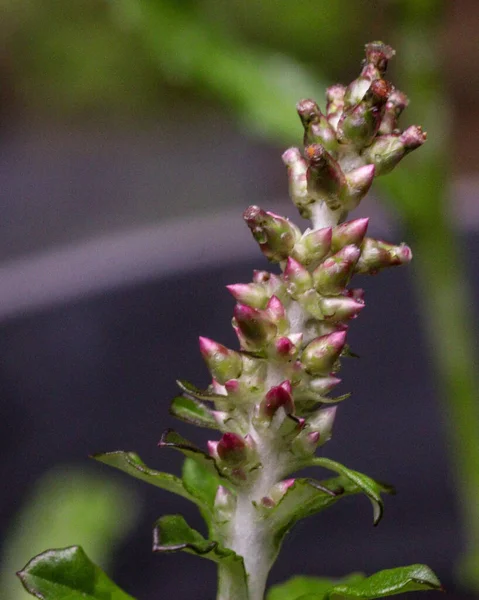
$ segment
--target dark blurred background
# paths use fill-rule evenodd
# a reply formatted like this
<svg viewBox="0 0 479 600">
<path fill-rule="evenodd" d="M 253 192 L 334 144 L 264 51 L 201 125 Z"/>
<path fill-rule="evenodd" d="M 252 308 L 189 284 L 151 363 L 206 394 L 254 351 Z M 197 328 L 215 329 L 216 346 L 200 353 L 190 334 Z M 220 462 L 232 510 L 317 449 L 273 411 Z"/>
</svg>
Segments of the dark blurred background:
<svg viewBox="0 0 479 600">
<path fill-rule="evenodd" d="M 398 487 L 399 495 L 386 500 L 386 517 L 376 530 L 366 499 L 348 499 L 297 527 L 290 535 L 270 578 L 274 583 L 297 573 L 339 576 L 354 570 L 368 571 L 416 562 L 429 563 L 452 591 L 465 588 L 455 565 L 469 549 L 468 582 L 479 570 L 467 505 L 478 505 L 474 484 L 463 476 L 479 468 L 473 457 L 462 471 L 458 439 L 474 458 L 475 421 L 462 433 L 455 410 L 441 396 L 456 400 L 433 346 L 444 344 L 470 373 L 475 350 L 459 332 L 464 323 L 474 340 L 477 333 L 479 230 L 478 176 L 479 140 L 479 4 L 474 0 L 335 0 L 261 0 L 73 0 L 0 0 L 0 179 L 2 190 L 0 232 L 0 444 L 2 554 L 0 595 L 10 600 L 26 600 L 13 575 L 34 553 L 48 547 L 81 543 L 129 593 L 142 600 L 161 598 L 213 598 L 215 566 L 188 555 L 152 556 L 151 523 L 164 513 L 183 512 L 192 526 L 202 529 L 198 515 L 187 503 L 89 462 L 89 453 L 117 449 L 136 450 L 151 467 L 179 472 L 180 459 L 156 448 L 162 429 L 176 425 L 167 413 L 177 377 L 206 385 L 206 371 L 197 350 L 198 334 L 234 345 L 229 324 L 233 302 L 223 285 L 249 281 L 252 269 L 266 266 L 240 215 L 250 203 L 300 219 L 288 204 L 286 177 L 280 157 L 283 147 L 301 143 L 301 128 L 293 107 L 299 98 L 313 96 L 321 103 L 325 85 L 356 77 L 364 43 L 381 38 L 398 50 L 389 77 L 410 95 L 411 106 L 404 122 L 426 122 L 430 146 L 415 171 L 416 154 L 404 161 L 392 183 L 379 186 L 358 213 L 371 215 L 371 234 L 422 248 L 431 261 L 363 281 L 369 305 L 351 330 L 351 344 L 362 359 L 345 364 L 342 388 L 355 394 L 339 410 L 334 438 L 324 451 L 330 457 Z M 448 269 L 462 277 L 450 290 L 434 288 L 447 277 Z M 204 444 L 207 435 L 180 424 L 187 437 Z M 439 297 L 451 298 L 443 314 L 427 303 Z M 441 321 L 442 335 L 435 339 L 426 319 Z M 456 382 L 467 396 L 465 381 Z"/>
</svg>

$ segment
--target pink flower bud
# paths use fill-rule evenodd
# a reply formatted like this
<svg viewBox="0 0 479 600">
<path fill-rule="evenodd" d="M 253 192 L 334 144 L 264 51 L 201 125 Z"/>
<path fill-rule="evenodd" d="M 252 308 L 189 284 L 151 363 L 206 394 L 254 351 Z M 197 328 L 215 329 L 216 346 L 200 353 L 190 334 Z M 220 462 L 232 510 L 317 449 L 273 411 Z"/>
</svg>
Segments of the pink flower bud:
<svg viewBox="0 0 479 600">
<path fill-rule="evenodd" d="M 236 300 L 242 304 L 246 304 L 255 308 L 264 308 L 268 299 L 267 291 L 263 285 L 254 283 L 244 284 L 239 283 L 228 285 L 226 287 Z"/>
<path fill-rule="evenodd" d="M 315 288 L 322 294 L 337 294 L 341 292 L 349 282 L 355 266 L 361 254 L 361 250 L 356 246 L 351 244 L 343 248 L 335 254 L 328 258 L 315 269 L 312 275 Z"/>
<path fill-rule="evenodd" d="M 337 296 L 335 297 L 326 297 L 321 299 L 321 309 L 326 320 L 336 322 L 355 318 L 365 306 L 364 302 L 361 302 L 346 296 Z"/>
<path fill-rule="evenodd" d="M 289 193 L 292 201 L 298 209 L 301 215 L 305 218 L 310 218 L 310 213 L 309 206 L 312 201 L 307 192 L 307 180 L 306 175 L 307 169 L 307 165 L 298 148 L 290 148 L 283 153 L 282 157 L 283 163 L 288 167 Z"/>
<path fill-rule="evenodd" d="M 346 332 L 342 331 L 338 331 L 327 335 L 316 338 L 311 342 L 308 345 L 304 350 L 301 357 L 301 361 L 306 371 L 313 375 L 326 375 L 332 370 L 344 347 L 346 339 Z"/>
<path fill-rule="evenodd" d="M 325 201 L 330 209 L 335 210 L 341 207 L 340 197 L 347 186 L 344 174 L 340 166 L 330 154 L 319 144 L 313 144 L 305 148 L 305 156 L 308 163 L 307 178 L 309 195 L 316 200 Z"/>
<path fill-rule="evenodd" d="M 344 99 L 346 88 L 340 84 L 336 84 L 326 89 L 326 98 L 327 102 L 326 109 L 327 117 L 330 124 L 335 129 L 342 114 L 344 103 Z"/>
<path fill-rule="evenodd" d="M 379 133 L 381 135 L 394 133 L 398 127 L 398 119 L 402 112 L 408 105 L 408 99 L 405 94 L 396 89 L 390 95 L 386 104 L 385 112 L 380 126 Z"/>
<path fill-rule="evenodd" d="M 318 262 L 325 257 L 331 249 L 332 231 L 331 226 L 310 231 L 304 233 L 300 240 L 297 241 L 293 249 L 292 257 L 302 264 L 307 265 Z"/>
<path fill-rule="evenodd" d="M 287 357 L 294 355 L 296 348 L 293 342 L 287 337 L 282 337 L 275 340 L 275 345 L 276 351 L 280 356 Z"/>
<path fill-rule="evenodd" d="M 267 303 L 266 310 L 271 317 L 272 320 L 277 323 L 280 320 L 285 318 L 286 313 L 285 308 L 283 304 L 277 296 L 273 295 Z"/>
<path fill-rule="evenodd" d="M 330 124 L 325 115 L 323 115 L 319 107 L 315 101 L 307 99 L 299 101 L 296 107 L 305 132 L 303 142 L 305 146 L 315 143 L 320 144 L 329 151 L 335 151 L 338 145 L 335 132 L 333 128 Z"/>
<path fill-rule="evenodd" d="M 291 393 L 291 385 L 289 381 L 285 381 L 281 385 L 270 388 L 260 405 L 260 413 L 268 418 L 272 418 L 279 408 L 283 407 L 286 413 L 290 414 L 294 412 L 294 402 Z"/>
<path fill-rule="evenodd" d="M 308 426 L 318 434 L 318 444 L 320 441 L 320 445 L 324 445 L 332 436 L 332 431 L 336 416 L 337 410 L 337 406 L 330 406 L 319 410 L 308 418 Z"/>
<path fill-rule="evenodd" d="M 225 432 L 217 444 L 216 451 L 220 459 L 232 466 L 237 466 L 244 462 L 246 458 L 246 445 L 244 439 L 240 436 L 231 432 Z"/>
<path fill-rule="evenodd" d="M 361 255 L 355 267 L 355 271 L 359 273 L 364 273 L 373 274 L 383 268 L 393 266 L 398 266 L 409 263 L 412 258 L 412 253 L 410 249 L 407 245 L 403 244 L 397 246 L 389 244 L 383 241 L 370 238 L 365 238 L 362 247 Z"/>
<path fill-rule="evenodd" d="M 262 349 L 273 339 L 276 334 L 277 328 L 267 311 L 261 311 L 239 303 L 234 307 L 234 317 L 235 323 L 242 335 L 244 340 L 248 345 L 249 349 Z"/>
<path fill-rule="evenodd" d="M 279 262 L 287 258 L 293 247 L 296 240 L 300 238 L 301 234 L 298 228 L 287 219 L 271 212 L 265 211 L 256 206 L 250 206 L 244 213 L 244 218 L 253 235 L 266 257 L 273 262 Z"/>
<path fill-rule="evenodd" d="M 353 210 L 358 206 L 360 202 L 368 192 L 373 182 L 375 174 L 375 164 L 368 164 L 349 172 L 346 176 L 346 180 L 347 186 L 342 198 L 345 209 L 349 211 Z"/>
<path fill-rule="evenodd" d="M 221 384 L 230 379 L 236 379 L 241 375 L 242 367 L 242 359 L 239 353 L 229 349 L 222 345 L 206 337 L 199 337 L 200 351 L 213 377 Z"/>
<path fill-rule="evenodd" d="M 365 237 L 369 222 L 369 218 L 361 218 L 350 221 L 347 221 L 337 226 L 332 229 L 331 249 L 334 253 L 346 246 L 353 244 L 359 247 Z"/>
<path fill-rule="evenodd" d="M 325 396 L 336 386 L 342 381 L 333 375 L 330 374 L 326 376 L 314 378 L 309 382 L 309 386 L 312 391 L 324 396 Z"/>
<path fill-rule="evenodd" d="M 296 298 L 312 287 L 312 279 L 309 272 L 302 264 L 290 257 L 289 256 L 284 272 L 284 277 L 288 287 L 289 292 L 293 298 Z"/>
</svg>

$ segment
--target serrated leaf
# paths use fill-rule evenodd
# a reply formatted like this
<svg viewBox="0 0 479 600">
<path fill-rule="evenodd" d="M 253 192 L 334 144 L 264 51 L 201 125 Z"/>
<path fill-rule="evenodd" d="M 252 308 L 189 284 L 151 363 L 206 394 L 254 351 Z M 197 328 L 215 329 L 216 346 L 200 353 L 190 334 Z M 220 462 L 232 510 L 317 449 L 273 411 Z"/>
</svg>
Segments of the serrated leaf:
<svg viewBox="0 0 479 600">
<path fill-rule="evenodd" d="M 91 562 L 80 546 L 73 546 L 68 548 L 57 550 L 49 550 L 33 558 L 18 575 L 27 591 L 40 600 L 134 600 L 131 596 L 122 591 L 103 571 Z"/>
<path fill-rule="evenodd" d="M 248 598 L 244 560 L 232 550 L 221 546 L 217 541 L 205 539 L 200 533 L 189 526 L 181 515 L 169 515 L 161 517 L 156 523 L 153 534 L 153 552 L 170 552 L 183 551 L 209 559 L 227 568 L 232 575 L 231 580 L 237 588 L 230 590 L 232 598 Z"/>
<path fill-rule="evenodd" d="M 370 600 L 414 591 L 429 590 L 442 590 L 441 583 L 433 571 L 425 565 L 416 564 L 408 566 L 385 570 L 379 572 L 358 582 L 335 585 L 330 591 L 327 597 L 332 600 L 360 598 L 366 600 Z"/>
<path fill-rule="evenodd" d="M 219 470 L 213 457 L 212 457 L 171 429 L 166 429 L 157 445 L 162 448 L 171 448 L 180 451 L 185 456 L 194 460 L 204 467 L 208 471 L 215 476 L 223 477 Z"/>
<path fill-rule="evenodd" d="M 196 461 L 190 458 L 186 458 L 183 464 L 182 475 L 183 485 L 190 495 L 195 497 L 203 503 L 213 508 L 216 495 L 219 483 L 219 479 L 203 466 Z"/>
<path fill-rule="evenodd" d="M 170 407 L 170 413 L 177 418 L 194 425 L 214 429 L 219 429 L 218 424 L 213 416 L 212 411 L 201 402 L 195 398 L 187 396 L 179 396 L 174 398 Z"/>
<path fill-rule="evenodd" d="M 224 401 L 228 397 L 206 390 L 201 390 L 192 384 L 184 380 L 177 380 L 177 384 L 184 393 L 189 396 L 198 400 L 211 401 L 220 400 Z"/>
<path fill-rule="evenodd" d="M 328 458 L 320 457 L 315 457 L 305 462 L 303 466 L 320 466 L 336 472 L 349 480 L 361 491 L 366 494 L 373 506 L 373 515 L 374 525 L 378 524 L 382 517 L 384 508 L 384 504 L 380 493 L 394 493 L 394 488 L 386 484 L 380 483 L 361 473 L 348 468 L 341 464 Z"/>
<path fill-rule="evenodd" d="M 296 576 L 284 583 L 273 586 L 269 591 L 265 600 L 291 600 L 322 599 L 331 589 L 334 585 L 343 584 L 352 584 L 364 579 L 364 575 L 358 573 L 354 573 L 340 580 L 327 578 L 307 576 Z"/>
</svg>

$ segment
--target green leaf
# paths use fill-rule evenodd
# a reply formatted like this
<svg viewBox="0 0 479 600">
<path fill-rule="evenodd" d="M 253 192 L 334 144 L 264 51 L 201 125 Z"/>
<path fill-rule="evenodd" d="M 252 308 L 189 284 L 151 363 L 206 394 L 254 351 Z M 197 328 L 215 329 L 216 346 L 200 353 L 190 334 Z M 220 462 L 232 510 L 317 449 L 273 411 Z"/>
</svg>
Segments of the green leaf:
<svg viewBox="0 0 479 600">
<path fill-rule="evenodd" d="M 332 600 L 339 599 L 350 599 L 359 598 L 367 600 L 389 596 L 407 592 L 426 590 L 443 590 L 442 586 L 437 577 L 431 569 L 425 565 L 416 564 L 410 566 L 384 570 L 362 580 L 354 583 L 344 583 L 334 586 L 330 591 L 327 597 Z"/>
<path fill-rule="evenodd" d="M 322 458 L 315 457 L 305 462 L 303 466 L 320 466 L 329 469 L 338 473 L 349 480 L 356 487 L 358 492 L 361 491 L 367 495 L 371 502 L 373 507 L 373 513 L 374 525 L 377 525 L 382 518 L 384 507 L 383 501 L 381 497 L 381 493 L 395 493 L 394 488 L 386 484 L 380 483 L 359 472 L 352 470 L 337 462 L 327 458 L 321 457 Z"/>
<path fill-rule="evenodd" d="M 208 390 L 201 390 L 192 384 L 186 381 L 182 380 L 177 380 L 177 384 L 184 393 L 189 396 L 193 398 L 198 400 L 211 401 L 220 400 L 224 401 L 227 397 L 223 395 L 217 394 Z"/>
<path fill-rule="evenodd" d="M 196 461 L 190 458 L 186 458 L 183 465 L 182 474 L 183 485 L 190 495 L 193 496 L 209 507 L 213 508 L 219 482 L 218 478 L 202 465 Z"/>
<path fill-rule="evenodd" d="M 247 579 L 245 571 L 243 559 L 232 550 L 221 546 L 217 541 L 205 539 L 200 533 L 189 526 L 181 515 L 169 515 L 161 517 L 156 523 L 153 534 L 153 552 L 167 552 L 183 551 L 209 559 L 227 569 L 236 588 L 231 590 L 231 597 L 243 598 L 248 596 L 246 583 Z"/>
<path fill-rule="evenodd" d="M 171 429 L 167 429 L 163 434 L 158 445 L 161 448 L 171 448 L 180 451 L 183 455 L 196 461 L 208 471 L 215 476 L 223 477 L 218 468 L 215 459 Z"/>
<path fill-rule="evenodd" d="M 115 451 L 114 452 L 102 453 L 91 455 L 91 458 L 120 470 L 138 479 L 191 500 L 191 496 L 185 488 L 182 479 L 172 474 L 157 471 L 146 466 L 137 454 L 133 452 Z"/>
<path fill-rule="evenodd" d="M 18 575 L 27 591 L 40 600 L 134 600 L 131 596 L 125 593 L 110 580 L 104 572 L 91 562 L 81 547 L 73 546 L 68 548 L 57 550 L 49 550 L 32 559 Z"/>
<path fill-rule="evenodd" d="M 170 414 L 188 423 L 199 426 L 214 429 L 218 429 L 218 425 L 210 409 L 205 406 L 202 402 L 192 397 L 180 396 L 173 399 L 170 408 Z"/>
<path fill-rule="evenodd" d="M 287 532 L 297 521 L 317 513 L 327 508 L 336 502 L 340 498 L 355 494 L 365 491 L 349 478 L 344 476 L 334 478 L 320 482 L 310 479 L 296 479 L 294 483 L 275 506 L 268 510 L 267 517 L 270 521 L 275 537 L 275 542 L 279 545 Z M 380 490 L 386 491 L 386 488 Z"/>
<path fill-rule="evenodd" d="M 273 586 L 269 591 L 265 600 L 306 600 L 307 598 L 322 599 L 331 589 L 334 585 L 341 584 L 352 584 L 364 579 L 364 575 L 358 573 L 354 573 L 344 578 L 338 580 L 308 576 L 296 576 L 284 583 Z"/>
</svg>

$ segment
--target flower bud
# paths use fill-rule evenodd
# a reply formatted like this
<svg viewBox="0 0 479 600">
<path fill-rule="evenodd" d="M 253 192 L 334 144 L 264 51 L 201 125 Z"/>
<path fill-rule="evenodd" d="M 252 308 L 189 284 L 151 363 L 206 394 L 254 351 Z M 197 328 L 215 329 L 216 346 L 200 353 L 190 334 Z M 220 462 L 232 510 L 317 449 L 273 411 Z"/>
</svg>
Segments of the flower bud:
<svg viewBox="0 0 479 600">
<path fill-rule="evenodd" d="M 260 310 L 238 303 L 234 309 L 234 322 L 242 335 L 240 341 L 244 341 L 247 345 L 247 349 L 252 350 L 258 350 L 264 348 L 274 337 L 277 331 L 277 327 L 266 310 Z"/>
<path fill-rule="evenodd" d="M 305 146 L 315 143 L 321 144 L 329 151 L 335 151 L 338 145 L 335 132 L 315 101 L 308 99 L 299 101 L 296 107 L 305 131 L 303 141 Z"/>
<path fill-rule="evenodd" d="M 216 446 L 216 452 L 220 460 L 231 466 L 237 466 L 245 462 L 247 455 L 247 451 L 245 441 L 242 437 L 237 434 L 230 432 L 225 432 Z"/>
<path fill-rule="evenodd" d="M 292 257 L 304 265 L 308 265 L 320 261 L 330 251 L 332 236 L 332 227 L 326 227 L 318 229 L 306 231 L 302 236 L 295 244 L 292 254 Z"/>
<path fill-rule="evenodd" d="M 236 499 L 232 492 L 228 490 L 225 486 L 219 485 L 216 494 L 214 502 L 215 515 L 217 521 L 229 521 L 232 517 L 235 507 L 236 503 Z"/>
<path fill-rule="evenodd" d="M 309 384 L 309 388 L 314 392 L 323 396 L 327 395 L 331 390 L 341 382 L 342 380 L 330 374 L 322 377 L 317 377 L 310 380 Z"/>
<path fill-rule="evenodd" d="M 374 180 L 376 167 L 372 164 L 368 164 L 349 172 L 346 176 L 346 182 L 347 186 L 343 192 L 342 199 L 344 208 L 348 211 L 354 210 L 358 206 L 360 202 L 368 192 Z"/>
<path fill-rule="evenodd" d="M 281 481 L 272 487 L 269 492 L 269 496 L 276 505 L 279 502 L 290 488 L 294 485 L 295 479 L 291 478 L 286 480 Z"/>
<path fill-rule="evenodd" d="M 297 350 L 296 346 L 290 338 L 286 337 L 279 337 L 275 342 L 275 347 L 276 353 L 280 358 L 289 359 L 295 356 Z"/>
<path fill-rule="evenodd" d="M 281 385 L 270 388 L 265 397 L 260 404 L 260 415 L 271 419 L 275 415 L 278 409 L 282 407 L 287 414 L 290 414 L 294 412 L 294 403 L 291 391 L 291 383 L 287 380 L 282 383 Z"/>
<path fill-rule="evenodd" d="M 351 143 L 358 149 L 367 146 L 371 143 L 379 129 L 384 112 L 387 100 L 391 91 L 391 85 L 383 79 L 376 79 L 370 84 L 369 88 L 361 99 L 357 104 L 353 104 L 349 109 L 344 111 L 342 116 L 338 123 L 337 129 L 339 140 L 344 143 Z"/>
<path fill-rule="evenodd" d="M 343 248 L 332 256 L 328 258 L 315 269 L 312 275 L 315 288 L 321 294 L 339 294 L 345 287 L 350 279 L 361 253 L 361 251 L 356 245 L 348 245 Z"/>
<path fill-rule="evenodd" d="M 346 246 L 353 244 L 359 247 L 364 239 L 368 227 L 369 219 L 367 218 L 361 218 L 350 221 L 347 221 L 333 228 L 332 231 L 331 248 L 332 252 L 336 252 Z"/>
<path fill-rule="evenodd" d="M 322 298 L 320 303 L 321 305 L 321 309 L 324 315 L 324 319 L 334 322 L 338 322 L 355 318 L 365 306 L 364 302 L 361 302 L 347 296 L 339 296 Z"/>
<path fill-rule="evenodd" d="M 285 308 L 283 304 L 278 297 L 273 295 L 269 300 L 266 307 L 266 311 L 269 315 L 274 323 L 277 324 L 281 322 L 285 318 L 286 314 Z"/>
<path fill-rule="evenodd" d="M 298 302 L 302 308 L 310 314 L 314 319 L 321 320 L 324 318 L 320 305 L 321 298 L 319 294 L 314 289 L 310 289 L 298 298 Z"/>
<path fill-rule="evenodd" d="M 375 165 L 376 169 L 376 176 L 387 174 L 397 165 L 404 156 L 421 145 L 426 141 L 427 133 L 423 132 L 421 127 L 412 125 L 401 134 L 390 134 L 377 137 L 370 147 L 364 151 L 363 156 L 366 161 Z"/>
<path fill-rule="evenodd" d="M 338 331 L 327 335 L 316 338 L 311 342 L 308 345 L 304 350 L 301 357 L 301 361 L 307 372 L 313 375 L 327 375 L 333 368 L 340 355 L 346 340 L 346 331 Z"/>
<path fill-rule="evenodd" d="M 309 207 L 314 200 L 309 195 L 307 189 L 307 164 L 305 160 L 302 156 L 298 148 L 293 147 L 285 151 L 282 156 L 283 162 L 287 167 L 289 186 L 289 194 L 292 201 L 298 209 L 301 215 L 305 218 L 310 218 L 311 215 Z"/>
<path fill-rule="evenodd" d="M 248 305 L 255 308 L 263 308 L 266 306 L 268 299 L 268 293 L 263 285 L 254 283 L 244 284 L 239 283 L 225 286 L 228 290 L 238 302 Z"/>
<path fill-rule="evenodd" d="M 290 257 L 289 256 L 284 272 L 284 278 L 287 284 L 288 291 L 292 297 L 296 299 L 307 290 L 311 289 L 312 285 L 312 279 L 310 273 L 302 264 Z"/>
<path fill-rule="evenodd" d="M 344 97 L 346 89 L 344 85 L 338 84 L 328 87 L 326 93 L 326 97 L 327 103 L 326 108 L 327 118 L 333 129 L 336 129 L 344 107 Z"/>
<path fill-rule="evenodd" d="M 395 133 L 398 127 L 398 119 L 401 114 L 408 104 L 408 99 L 406 95 L 398 90 L 393 90 L 388 99 L 379 130 L 380 135 Z"/>
<path fill-rule="evenodd" d="M 287 258 L 293 247 L 296 240 L 300 238 L 301 234 L 298 228 L 287 219 L 270 212 L 265 211 L 256 206 L 250 206 L 244 213 L 244 218 L 253 235 L 266 257 L 273 262 L 279 262 Z"/>
<path fill-rule="evenodd" d="M 308 164 L 307 177 L 308 192 L 310 196 L 316 200 L 325 201 L 329 208 L 333 210 L 340 208 L 341 204 L 339 199 L 346 188 L 346 179 L 340 166 L 328 152 L 320 144 L 312 144 L 305 149 L 305 153 Z"/>
<path fill-rule="evenodd" d="M 333 425 L 335 420 L 337 410 L 337 406 L 330 406 L 325 408 L 320 409 L 308 418 L 308 424 L 311 430 L 319 433 L 320 445 L 325 443 L 331 438 Z"/>
<path fill-rule="evenodd" d="M 381 269 L 387 267 L 400 265 L 409 263 L 412 258 L 412 253 L 410 248 L 405 244 L 395 245 L 389 244 L 383 241 L 370 238 L 365 238 L 362 247 L 361 255 L 355 267 L 355 272 L 360 273 L 375 274 Z"/>
<path fill-rule="evenodd" d="M 394 57 L 395 53 L 394 49 L 380 41 L 375 41 L 365 45 L 365 51 L 366 57 L 365 61 L 367 65 L 373 65 L 377 70 L 381 78 L 386 73 L 388 62 Z"/>
<path fill-rule="evenodd" d="M 304 429 L 293 441 L 291 447 L 292 452 L 297 456 L 309 456 L 314 454 L 319 445 L 320 439 L 320 433 L 317 431 L 311 431 L 308 429 Z"/>
<path fill-rule="evenodd" d="M 240 354 L 206 337 L 199 337 L 200 351 L 211 374 L 218 383 L 223 384 L 230 379 L 235 379 L 241 375 L 242 369 L 242 359 Z"/>
</svg>

